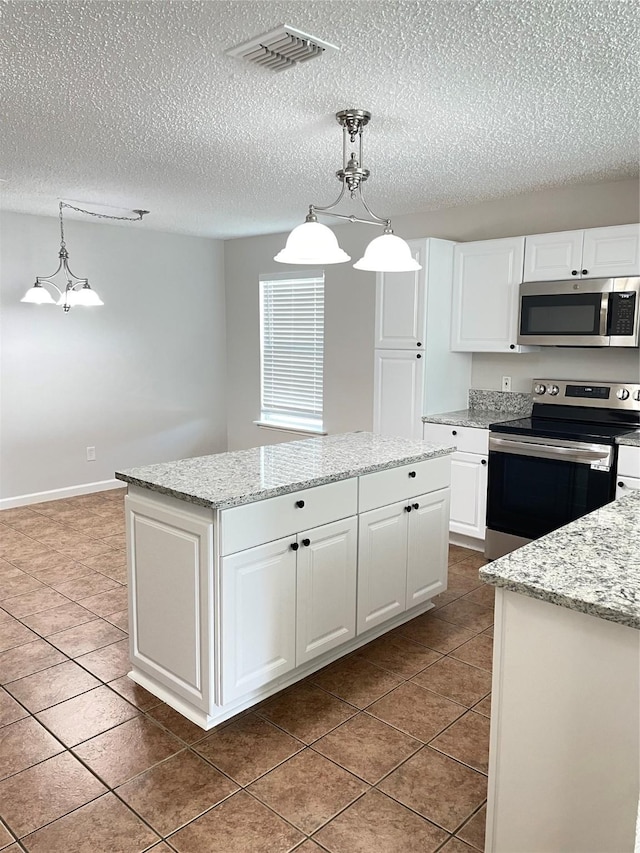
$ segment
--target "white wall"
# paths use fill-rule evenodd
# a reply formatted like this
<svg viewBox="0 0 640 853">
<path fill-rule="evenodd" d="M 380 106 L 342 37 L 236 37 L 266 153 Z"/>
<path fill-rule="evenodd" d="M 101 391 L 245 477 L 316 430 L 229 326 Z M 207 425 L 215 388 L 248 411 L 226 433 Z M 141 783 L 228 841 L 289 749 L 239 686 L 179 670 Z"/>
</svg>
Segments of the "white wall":
<svg viewBox="0 0 640 853">
<path fill-rule="evenodd" d="M 638 180 L 626 180 L 560 188 L 472 205 L 394 218 L 394 230 L 405 238 L 431 236 L 460 241 L 467 241 L 627 223 L 640 221 Z M 326 267 L 325 366 L 325 408 L 328 432 L 372 428 L 373 346 L 375 274 L 355 271 L 349 263 Z M 286 234 L 229 240 L 225 244 L 225 278 L 227 291 L 228 393 L 228 440 L 230 449 L 288 440 L 297 436 L 261 429 L 251 423 L 259 414 L 259 331 L 258 274 L 285 269 L 271 259 L 284 244 Z M 638 380 L 638 350 L 585 350 L 550 348 L 535 354 L 473 354 L 472 386 L 476 388 L 499 389 L 502 375 L 511 375 L 513 391 L 529 391 L 531 378 L 544 375 L 557 378 Z M 356 260 L 376 232 L 368 226 L 345 225 L 334 228 L 342 247 Z M 384 205 L 372 198 L 373 209 L 383 211 Z"/>
<path fill-rule="evenodd" d="M 108 225 L 93 221 L 65 220 L 65 233 L 72 272 L 88 278 L 105 303 L 103 308 L 73 308 L 66 316 L 60 307 L 24 304 L 19 301 L 36 276 L 50 274 L 56 267 L 59 238 L 57 218 L 5 213 L 0 217 L 0 498 L 6 499 L 112 479 L 115 469 L 226 450 L 224 271 L 222 242 L 155 232 L 131 225 Z M 86 462 L 86 446 L 96 446 L 96 462 Z"/>
</svg>

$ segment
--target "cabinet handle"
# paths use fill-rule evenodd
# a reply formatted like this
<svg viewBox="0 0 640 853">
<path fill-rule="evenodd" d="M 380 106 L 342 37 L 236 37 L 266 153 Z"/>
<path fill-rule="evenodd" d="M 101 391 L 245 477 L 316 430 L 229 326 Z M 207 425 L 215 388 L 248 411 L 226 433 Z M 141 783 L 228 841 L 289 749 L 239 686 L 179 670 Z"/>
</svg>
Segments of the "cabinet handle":
<svg viewBox="0 0 640 853">
<path fill-rule="evenodd" d="M 416 472 L 414 471 L 411 471 L 407 473 L 410 478 L 415 478 L 416 476 Z"/>
<path fill-rule="evenodd" d="M 419 352 L 416 357 L 417 359 L 421 359 L 422 357 L 422 356 Z"/>
<path fill-rule="evenodd" d="M 622 481 L 620 481 L 616 484 L 621 488 L 625 488 L 625 483 Z"/>
<path fill-rule="evenodd" d="M 299 544 L 296 542 L 292 543 L 291 542 L 290 548 L 291 550 L 296 551 L 299 549 Z"/>
<path fill-rule="evenodd" d="M 422 346 L 422 343 L 421 342 L 417 342 L 417 346 L 420 347 Z"/>
<path fill-rule="evenodd" d="M 482 459 L 481 462 L 482 465 L 487 465 L 487 461 L 486 459 Z"/>
<path fill-rule="evenodd" d="M 514 350 L 515 349 L 515 345 L 513 344 L 511 344 L 510 347 L 511 350 Z"/>
<path fill-rule="evenodd" d="M 583 275 L 585 275 L 589 272 L 588 271 L 587 269 L 583 269 L 582 272 Z"/>
<path fill-rule="evenodd" d="M 298 508 L 304 508 L 305 504 L 304 500 L 298 500 L 297 502 L 296 500 L 295 506 Z"/>
<path fill-rule="evenodd" d="M 404 507 L 405 511 L 409 513 L 410 511 L 411 513 L 412 509 L 411 505 L 408 505 Z"/>
<path fill-rule="evenodd" d="M 418 504 L 417 502 L 412 504 L 413 509 L 417 510 L 418 508 L 419 510 L 419 502 Z"/>
<path fill-rule="evenodd" d="M 307 547 L 311 544 L 311 540 L 308 538 L 306 538 L 302 540 L 302 545 L 306 547 Z"/>
<path fill-rule="evenodd" d="M 571 274 L 574 276 L 578 274 L 578 270 L 573 270 L 572 269 Z"/>
<path fill-rule="evenodd" d="M 457 435 L 457 430 L 452 430 L 452 435 L 455 436 Z"/>
</svg>

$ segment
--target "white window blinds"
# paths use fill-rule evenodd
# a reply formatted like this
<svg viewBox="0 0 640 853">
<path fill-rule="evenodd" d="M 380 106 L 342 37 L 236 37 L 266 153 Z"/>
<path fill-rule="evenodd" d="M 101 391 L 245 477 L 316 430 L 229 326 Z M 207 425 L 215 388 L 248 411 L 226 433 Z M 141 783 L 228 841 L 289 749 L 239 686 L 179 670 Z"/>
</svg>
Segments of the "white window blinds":
<svg viewBox="0 0 640 853">
<path fill-rule="evenodd" d="M 261 334 L 261 422 L 266 425 L 322 431 L 323 425 L 324 291 L 324 273 L 316 269 L 303 273 L 260 275 Z"/>
</svg>

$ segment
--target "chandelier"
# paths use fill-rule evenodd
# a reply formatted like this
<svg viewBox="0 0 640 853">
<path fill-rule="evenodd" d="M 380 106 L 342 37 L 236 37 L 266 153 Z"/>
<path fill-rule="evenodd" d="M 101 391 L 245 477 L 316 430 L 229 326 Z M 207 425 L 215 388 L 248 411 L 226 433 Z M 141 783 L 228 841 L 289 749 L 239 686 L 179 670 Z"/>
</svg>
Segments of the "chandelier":
<svg viewBox="0 0 640 853">
<path fill-rule="evenodd" d="M 69 255 L 66 247 L 64 235 L 63 208 L 67 208 L 90 216 L 107 219 L 130 221 L 139 221 L 150 211 L 142 210 L 134 210 L 136 217 L 118 216 L 96 213 L 73 206 L 64 202 L 59 202 L 60 248 L 58 255 L 59 261 L 57 269 L 49 276 L 37 276 L 34 285 L 28 289 L 21 302 L 37 304 L 55 304 L 62 307 L 65 313 L 75 306 L 100 306 L 104 304 L 96 292 L 90 288 L 88 278 L 79 278 L 69 268 Z M 61 272 L 66 283 L 60 287 L 52 280 Z M 57 295 L 57 301 L 52 295 L 43 285 L 50 286 Z"/>
<path fill-rule="evenodd" d="M 318 222 L 318 215 L 377 226 L 383 228 L 383 234 L 369 243 L 362 258 L 352 265 L 357 269 L 380 272 L 398 272 L 418 270 L 422 268 L 413 257 L 409 245 L 393 233 L 390 219 L 377 216 L 368 206 L 363 195 L 363 184 L 371 174 L 363 165 L 363 130 L 371 118 L 371 112 L 359 109 L 346 109 L 336 113 L 336 119 L 343 129 L 343 166 L 336 174 L 342 185 L 339 196 L 333 204 L 323 207 L 311 204 L 304 223 L 294 228 L 287 238 L 286 245 L 274 258 L 276 262 L 291 264 L 306 264 L 321 265 L 342 263 L 352 259 L 339 246 L 336 236 L 330 228 Z M 365 218 L 333 212 L 348 192 L 351 199 L 359 202 L 370 218 Z M 349 150 L 358 140 L 358 153 Z"/>
</svg>

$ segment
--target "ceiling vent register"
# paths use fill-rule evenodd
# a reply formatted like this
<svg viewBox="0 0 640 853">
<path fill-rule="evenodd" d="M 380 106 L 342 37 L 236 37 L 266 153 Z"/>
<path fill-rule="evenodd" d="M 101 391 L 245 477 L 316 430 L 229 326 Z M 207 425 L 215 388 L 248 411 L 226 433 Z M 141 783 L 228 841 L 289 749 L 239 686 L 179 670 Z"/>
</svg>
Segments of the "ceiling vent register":
<svg viewBox="0 0 640 853">
<path fill-rule="evenodd" d="M 226 51 L 227 55 L 243 59 L 260 66 L 275 71 L 281 71 L 311 59 L 322 56 L 323 52 L 337 52 L 338 47 L 287 25 L 281 25 L 276 29 L 255 37 L 237 46 Z"/>
</svg>

